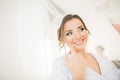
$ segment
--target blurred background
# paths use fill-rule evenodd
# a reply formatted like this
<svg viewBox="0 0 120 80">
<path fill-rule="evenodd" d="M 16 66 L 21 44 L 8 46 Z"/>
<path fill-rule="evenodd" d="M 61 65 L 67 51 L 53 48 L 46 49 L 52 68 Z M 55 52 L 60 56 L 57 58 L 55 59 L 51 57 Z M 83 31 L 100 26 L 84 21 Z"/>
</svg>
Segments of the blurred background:
<svg viewBox="0 0 120 80">
<path fill-rule="evenodd" d="M 59 27 L 60 23 L 62 19 L 67 13 L 78 14 L 82 17 L 91 33 L 87 47 L 88 52 L 95 53 L 96 47 L 98 45 L 103 46 L 104 50 L 103 54 L 109 59 L 113 61 L 119 61 L 120 59 L 120 9 L 119 11 L 120 5 L 119 6 L 120 0 L 0 0 L 0 80 L 48 80 L 50 76 L 51 72 L 51 67 L 54 60 L 61 56 L 65 54 L 65 49 L 60 49 L 58 45 L 57 36 L 57 30 Z"/>
</svg>

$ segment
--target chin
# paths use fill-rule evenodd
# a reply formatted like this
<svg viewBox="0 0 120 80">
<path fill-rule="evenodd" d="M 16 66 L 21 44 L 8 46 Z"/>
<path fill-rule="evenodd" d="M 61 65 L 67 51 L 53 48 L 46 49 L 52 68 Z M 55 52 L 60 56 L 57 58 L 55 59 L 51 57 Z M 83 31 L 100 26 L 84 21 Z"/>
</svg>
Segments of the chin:
<svg viewBox="0 0 120 80">
<path fill-rule="evenodd" d="M 85 46 L 75 46 L 76 51 L 77 50 L 80 50 L 85 49 Z"/>
</svg>

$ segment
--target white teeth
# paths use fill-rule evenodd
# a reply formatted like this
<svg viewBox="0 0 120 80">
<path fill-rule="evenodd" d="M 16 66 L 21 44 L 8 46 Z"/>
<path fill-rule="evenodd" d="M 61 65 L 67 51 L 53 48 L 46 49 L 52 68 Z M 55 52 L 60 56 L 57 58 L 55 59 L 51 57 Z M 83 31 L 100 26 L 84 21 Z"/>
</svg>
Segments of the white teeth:
<svg viewBox="0 0 120 80">
<path fill-rule="evenodd" d="M 83 43 L 84 39 L 82 39 L 78 41 L 73 42 L 77 45 L 81 45 Z"/>
<path fill-rule="evenodd" d="M 81 45 L 84 41 L 84 39 L 80 39 L 82 40 L 78 40 L 74 41 L 74 44 L 77 45 Z"/>
</svg>

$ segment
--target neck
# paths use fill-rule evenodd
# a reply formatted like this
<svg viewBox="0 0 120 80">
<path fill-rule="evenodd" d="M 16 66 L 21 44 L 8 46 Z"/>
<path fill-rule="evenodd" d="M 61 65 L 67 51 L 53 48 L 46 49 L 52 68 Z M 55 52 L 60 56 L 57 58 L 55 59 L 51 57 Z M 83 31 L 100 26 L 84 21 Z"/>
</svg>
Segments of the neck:
<svg viewBox="0 0 120 80">
<path fill-rule="evenodd" d="M 75 50 L 77 54 L 79 54 L 83 56 L 85 59 L 87 57 L 86 50 L 84 49 L 80 49 L 82 50 Z M 70 51 L 70 53 L 71 53 L 71 52 Z"/>
<path fill-rule="evenodd" d="M 80 50 L 75 51 L 77 52 L 77 53 L 82 55 L 82 56 L 86 58 L 87 54 L 86 55 L 86 50 L 84 49 Z"/>
</svg>

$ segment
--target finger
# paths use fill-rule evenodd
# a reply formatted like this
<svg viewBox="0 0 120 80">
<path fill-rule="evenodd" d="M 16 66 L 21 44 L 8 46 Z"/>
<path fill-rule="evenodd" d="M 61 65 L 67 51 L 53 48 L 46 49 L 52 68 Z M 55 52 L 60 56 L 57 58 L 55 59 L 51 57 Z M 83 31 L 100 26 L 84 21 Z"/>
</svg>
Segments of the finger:
<svg viewBox="0 0 120 80">
<path fill-rule="evenodd" d="M 71 54 L 77 54 L 77 53 L 74 48 L 74 46 L 71 46 L 70 48 Z"/>
</svg>

